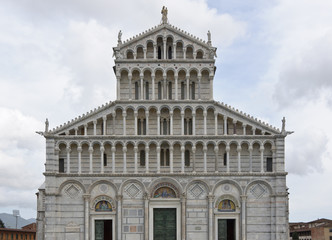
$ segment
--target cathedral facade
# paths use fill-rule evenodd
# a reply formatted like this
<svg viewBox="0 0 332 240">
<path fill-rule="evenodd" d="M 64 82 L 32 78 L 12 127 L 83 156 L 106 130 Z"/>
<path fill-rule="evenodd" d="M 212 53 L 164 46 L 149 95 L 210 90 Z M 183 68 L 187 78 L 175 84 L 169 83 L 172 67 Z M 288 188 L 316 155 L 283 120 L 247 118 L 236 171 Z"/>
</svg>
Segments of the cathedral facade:
<svg viewBox="0 0 332 240">
<path fill-rule="evenodd" d="M 227 105 L 213 100 L 216 48 L 212 46 L 210 31 L 206 42 L 170 24 L 167 18 L 167 9 L 163 8 L 160 24 L 123 42 L 119 33 L 117 46 L 113 48 L 115 60 L 114 72 L 117 80 L 117 101 L 107 103 L 52 130 L 48 130 L 48 122 L 43 133 L 46 141 L 45 183 L 41 186 L 37 195 L 38 202 L 37 231 L 38 240 L 64 239 L 69 240 L 152 240 L 283 240 L 288 239 L 288 199 L 284 155 L 284 141 L 287 134 L 283 126 L 281 131 L 242 112 Z"/>
</svg>

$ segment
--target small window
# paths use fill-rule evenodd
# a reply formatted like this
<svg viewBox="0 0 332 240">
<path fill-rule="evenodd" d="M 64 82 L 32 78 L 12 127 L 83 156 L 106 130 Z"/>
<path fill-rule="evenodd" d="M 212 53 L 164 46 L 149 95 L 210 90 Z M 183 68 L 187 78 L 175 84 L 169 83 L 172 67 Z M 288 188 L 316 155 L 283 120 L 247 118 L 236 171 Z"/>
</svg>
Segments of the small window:
<svg viewBox="0 0 332 240">
<path fill-rule="evenodd" d="M 64 173 L 64 160 L 65 159 L 61 158 L 59 160 L 59 173 Z"/>
<path fill-rule="evenodd" d="M 161 48 L 162 47 L 158 46 L 158 59 L 161 59 Z"/>
<path fill-rule="evenodd" d="M 158 100 L 161 100 L 162 98 L 162 88 L 161 90 L 162 86 L 162 83 L 160 82 L 158 82 Z"/>
<path fill-rule="evenodd" d="M 104 124 L 102 120 L 101 125 L 101 135 L 104 135 Z"/>
<path fill-rule="evenodd" d="M 273 164 L 272 158 L 267 158 L 267 162 L 266 169 L 267 172 L 272 172 L 273 171 L 272 162 Z"/>
<path fill-rule="evenodd" d="M 192 100 L 195 100 L 195 82 L 193 82 L 191 88 L 191 96 Z"/>
<path fill-rule="evenodd" d="M 137 80 L 135 83 L 135 99 L 138 100 L 139 98 L 139 86 Z"/>
<path fill-rule="evenodd" d="M 227 153 L 224 153 L 224 157 L 223 160 L 224 166 L 227 166 Z"/>
<path fill-rule="evenodd" d="M 138 135 L 140 135 L 142 134 L 141 123 L 141 119 L 137 119 L 137 125 L 138 129 L 137 127 Z"/>
<path fill-rule="evenodd" d="M 332 232 L 332 228 L 331 229 L 330 227 L 329 232 Z"/>
<path fill-rule="evenodd" d="M 84 128 L 81 128 L 80 131 L 81 131 L 81 135 L 84 135 Z"/>
<path fill-rule="evenodd" d="M 103 158 L 103 165 L 106 166 L 107 166 L 107 155 L 108 154 L 104 153 Z"/>
<path fill-rule="evenodd" d="M 172 84 L 173 83 L 169 82 L 168 87 L 168 97 L 171 101 L 172 97 Z"/>
<path fill-rule="evenodd" d="M 143 135 L 146 135 L 146 119 L 143 119 Z"/>
<path fill-rule="evenodd" d="M 145 150 L 141 150 L 140 153 L 140 166 L 145 166 Z"/>
<path fill-rule="evenodd" d="M 181 82 L 181 100 L 184 100 L 185 98 L 185 83 L 183 82 Z"/>
<path fill-rule="evenodd" d="M 172 48 L 173 47 L 169 46 L 168 53 L 168 59 L 172 59 Z"/>
<path fill-rule="evenodd" d="M 149 100 L 149 82 L 146 82 L 145 91 L 145 96 L 146 100 Z"/>
<path fill-rule="evenodd" d="M 189 150 L 185 150 L 185 166 L 189 167 L 190 165 L 190 151 Z"/>
</svg>

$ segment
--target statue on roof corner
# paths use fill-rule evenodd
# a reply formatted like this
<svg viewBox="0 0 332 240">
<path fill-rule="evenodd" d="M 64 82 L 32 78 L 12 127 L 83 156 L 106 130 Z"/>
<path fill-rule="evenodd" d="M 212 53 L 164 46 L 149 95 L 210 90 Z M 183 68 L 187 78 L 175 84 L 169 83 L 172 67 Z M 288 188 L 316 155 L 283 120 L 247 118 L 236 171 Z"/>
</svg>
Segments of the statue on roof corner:
<svg viewBox="0 0 332 240">
<path fill-rule="evenodd" d="M 168 11 L 166 7 L 164 5 L 161 11 L 162 17 L 162 24 L 167 24 L 168 18 L 167 17 Z"/>
<path fill-rule="evenodd" d="M 122 31 L 120 30 L 118 34 L 118 44 L 122 44 L 122 39 L 121 41 L 122 35 Z"/>
<path fill-rule="evenodd" d="M 48 118 L 46 118 L 45 125 L 45 132 L 46 134 L 49 130 L 49 123 Z"/>
</svg>

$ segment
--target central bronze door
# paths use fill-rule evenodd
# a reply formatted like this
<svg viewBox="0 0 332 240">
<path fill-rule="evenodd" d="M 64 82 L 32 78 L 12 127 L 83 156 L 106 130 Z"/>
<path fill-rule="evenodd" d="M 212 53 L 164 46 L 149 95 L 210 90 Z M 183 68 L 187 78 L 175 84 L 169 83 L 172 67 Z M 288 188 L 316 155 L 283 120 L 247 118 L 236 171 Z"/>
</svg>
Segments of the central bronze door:
<svg viewBox="0 0 332 240">
<path fill-rule="evenodd" d="M 112 220 L 96 220 L 95 223 L 95 240 L 112 240 Z"/>
<path fill-rule="evenodd" d="M 153 237 L 154 240 L 176 240 L 176 209 L 174 208 L 154 208 L 153 214 L 154 218 L 154 222 Z"/>
</svg>

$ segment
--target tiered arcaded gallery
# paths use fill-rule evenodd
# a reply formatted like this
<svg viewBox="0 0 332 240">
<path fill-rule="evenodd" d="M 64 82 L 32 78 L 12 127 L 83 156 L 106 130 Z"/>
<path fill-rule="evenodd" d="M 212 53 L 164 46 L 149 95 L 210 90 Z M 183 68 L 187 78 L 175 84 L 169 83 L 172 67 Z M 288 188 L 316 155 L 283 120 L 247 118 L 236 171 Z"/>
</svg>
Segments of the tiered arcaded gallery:
<svg viewBox="0 0 332 240">
<path fill-rule="evenodd" d="M 206 42 L 170 24 L 167 18 L 167 9 L 163 7 L 160 24 L 123 42 L 120 31 L 117 46 L 113 48 L 115 60 L 114 72 L 117 80 L 117 99 L 78 117 L 52 130 L 48 130 L 48 120 L 43 134 L 46 139 L 45 182 L 38 191 L 38 240 L 226 240 L 288 240 L 288 199 L 284 155 L 284 141 L 287 134 L 284 126 L 279 130 L 225 104 L 213 100 L 213 85 L 216 68 L 215 64 L 216 48 L 212 46 L 210 31 Z"/>
</svg>

